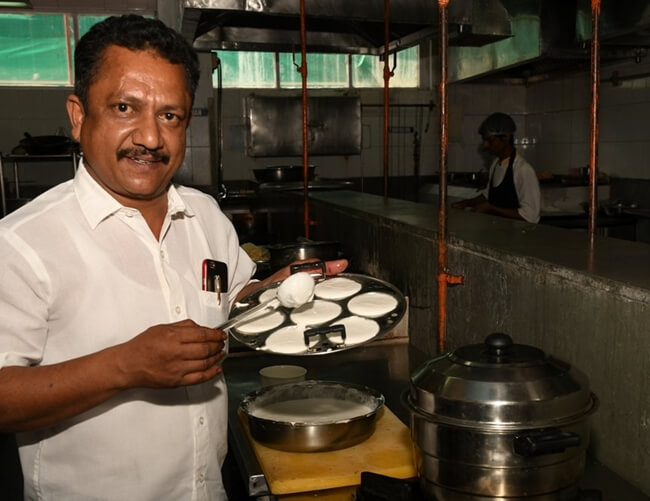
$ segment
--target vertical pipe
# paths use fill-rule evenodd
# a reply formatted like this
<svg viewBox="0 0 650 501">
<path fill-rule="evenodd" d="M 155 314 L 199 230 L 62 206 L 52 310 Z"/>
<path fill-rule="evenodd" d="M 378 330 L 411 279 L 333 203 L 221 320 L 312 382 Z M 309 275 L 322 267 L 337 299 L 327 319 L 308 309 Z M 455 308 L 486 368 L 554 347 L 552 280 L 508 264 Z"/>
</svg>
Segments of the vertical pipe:
<svg viewBox="0 0 650 501">
<path fill-rule="evenodd" d="M 72 27 L 70 25 L 70 15 L 66 14 L 63 16 L 64 22 L 64 29 L 67 37 L 66 48 L 66 63 L 68 71 L 68 78 L 69 84 L 74 85 L 74 73 L 73 52 L 74 52 L 72 40 L 77 40 L 80 36 L 78 22 L 78 18 L 76 15 Z M 77 31 L 70 37 L 70 31 Z"/>
<path fill-rule="evenodd" d="M 390 21 L 390 0 L 384 0 L 384 69 L 383 73 L 384 85 L 384 117 L 383 140 L 383 189 L 384 199 L 388 199 L 388 184 L 389 162 L 389 81 L 392 75 L 389 65 L 389 57 Z"/>
<path fill-rule="evenodd" d="M 217 139 L 217 149 L 216 153 L 217 159 L 217 187 L 218 193 L 225 195 L 226 191 L 225 190 L 223 171 L 223 92 L 222 69 L 221 60 L 213 53 L 216 60 L 215 62 L 217 73 L 217 108 L 216 112 L 217 116 L 217 125 L 216 129 Z"/>
<path fill-rule="evenodd" d="M 598 117 L 599 107 L 600 63 L 599 30 L 600 0 L 592 0 L 591 4 L 592 10 L 592 30 L 591 53 L 591 96 L 590 133 L 589 176 L 589 209 L 588 230 L 590 242 L 593 244 L 594 236 L 596 231 L 598 168 L 598 147 L 599 125 Z"/>
<path fill-rule="evenodd" d="M 310 223 L 309 206 L 308 187 L 309 183 L 308 172 L 309 159 L 308 154 L 308 109 L 307 86 L 307 70 L 306 47 L 306 23 L 305 0 L 300 0 L 300 23 L 301 45 L 301 65 L 298 71 L 302 74 L 302 118 L 303 140 L 303 184 L 304 220 L 303 219 L 305 239 L 310 237 Z"/>
<path fill-rule="evenodd" d="M 447 171 L 448 129 L 447 75 L 448 37 L 448 0 L 438 0 L 440 31 L 440 72 L 439 95 L 440 149 L 440 166 L 438 224 L 438 346 L 440 354 L 446 350 L 446 302 L 447 282 L 446 278 L 447 266 L 446 226 L 447 218 L 446 208 L 447 196 L 447 182 L 446 175 Z"/>
</svg>

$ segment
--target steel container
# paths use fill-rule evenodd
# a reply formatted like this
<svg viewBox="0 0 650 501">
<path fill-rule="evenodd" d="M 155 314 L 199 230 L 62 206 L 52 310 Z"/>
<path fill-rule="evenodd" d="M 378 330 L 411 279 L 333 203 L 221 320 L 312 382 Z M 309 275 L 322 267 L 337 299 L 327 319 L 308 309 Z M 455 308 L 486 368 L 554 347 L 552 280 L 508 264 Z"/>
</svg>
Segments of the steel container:
<svg viewBox="0 0 650 501">
<path fill-rule="evenodd" d="M 374 433 L 379 412 L 383 407 L 385 400 L 382 394 L 365 386 L 339 382 L 312 380 L 266 387 L 246 395 L 239 407 L 246 418 L 251 435 L 257 441 L 271 448 L 293 452 L 319 452 L 336 450 L 353 446 L 364 441 Z M 269 419 L 258 416 L 256 410 L 281 402 L 303 400 L 308 407 L 311 399 L 323 398 L 361 404 L 369 410 L 350 418 L 342 419 L 333 416 L 329 420 L 327 415 L 320 416 L 318 421 L 296 420 L 289 417 L 285 419 Z"/>
<path fill-rule="evenodd" d="M 421 485 L 425 493 L 438 500 L 484 499 L 557 499 L 576 488 L 585 466 L 585 457 L 589 439 L 589 416 L 597 409 L 597 397 L 590 391 L 587 377 L 576 368 L 531 346 L 514 344 L 509 336 L 497 332 L 486 338 L 485 343 L 466 346 L 428 361 L 412 375 L 410 389 L 402 396 L 410 412 L 410 426 L 416 454 Z"/>
</svg>

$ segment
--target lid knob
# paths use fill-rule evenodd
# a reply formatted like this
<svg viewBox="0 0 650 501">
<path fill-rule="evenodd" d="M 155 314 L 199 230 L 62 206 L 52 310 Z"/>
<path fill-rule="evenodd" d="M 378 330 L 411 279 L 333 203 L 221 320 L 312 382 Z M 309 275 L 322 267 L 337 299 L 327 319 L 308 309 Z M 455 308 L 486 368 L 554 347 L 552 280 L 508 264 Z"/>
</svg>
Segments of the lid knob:
<svg viewBox="0 0 650 501">
<path fill-rule="evenodd" d="M 504 333 L 492 333 L 486 337 L 485 342 L 486 347 L 488 348 L 488 352 L 491 357 L 498 359 L 507 353 L 509 349 L 513 344 L 512 338 L 508 335 Z"/>
</svg>

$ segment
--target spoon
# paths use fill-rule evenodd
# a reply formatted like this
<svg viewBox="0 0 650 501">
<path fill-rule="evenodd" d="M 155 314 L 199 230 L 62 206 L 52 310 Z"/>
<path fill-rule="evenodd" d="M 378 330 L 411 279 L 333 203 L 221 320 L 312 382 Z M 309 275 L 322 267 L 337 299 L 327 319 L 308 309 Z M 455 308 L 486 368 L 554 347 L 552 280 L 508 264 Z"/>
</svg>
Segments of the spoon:
<svg viewBox="0 0 650 501">
<path fill-rule="evenodd" d="M 312 299 L 314 293 L 315 283 L 314 278 L 306 272 L 301 272 L 291 275 L 281 283 L 276 292 L 276 296 L 264 301 L 252 308 L 235 316 L 217 327 L 222 330 L 226 330 L 231 328 L 248 319 L 255 313 L 268 308 L 275 309 L 281 305 L 287 308 L 296 308 L 306 303 Z"/>
</svg>

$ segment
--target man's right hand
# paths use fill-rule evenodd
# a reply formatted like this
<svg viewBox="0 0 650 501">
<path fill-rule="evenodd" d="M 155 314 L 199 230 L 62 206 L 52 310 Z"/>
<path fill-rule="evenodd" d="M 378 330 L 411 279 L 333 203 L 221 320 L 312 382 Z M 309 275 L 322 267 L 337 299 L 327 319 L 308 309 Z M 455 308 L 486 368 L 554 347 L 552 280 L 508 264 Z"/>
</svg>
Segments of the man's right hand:
<svg viewBox="0 0 650 501">
<path fill-rule="evenodd" d="M 225 357 L 224 349 L 227 336 L 222 330 L 200 326 L 191 320 L 184 320 L 176 323 L 152 326 L 126 343 L 117 347 L 119 351 L 118 367 L 122 372 L 125 387 L 144 387 L 163 388 L 197 384 L 212 379 L 223 371 L 219 364 Z"/>
<path fill-rule="evenodd" d="M 226 335 L 223 331 L 199 326 L 190 319 L 175 323 L 151 327 L 127 342 L 85 356 L 54 364 L 38 366 L 6 366 L 0 370 L 0 432 L 11 432 L 31 430 L 51 425 L 90 409 L 127 389 L 136 387 L 165 388 L 196 384 L 210 380 L 222 372 L 219 364 L 225 357 L 224 350 Z"/>
</svg>

